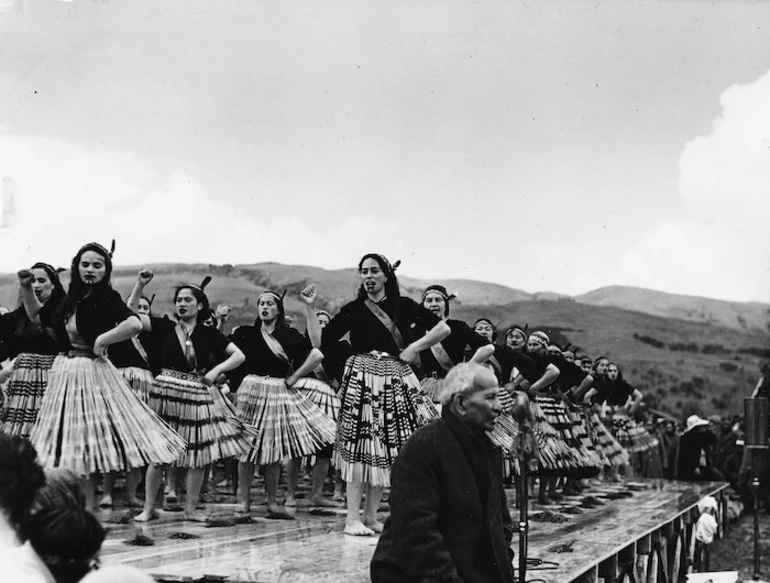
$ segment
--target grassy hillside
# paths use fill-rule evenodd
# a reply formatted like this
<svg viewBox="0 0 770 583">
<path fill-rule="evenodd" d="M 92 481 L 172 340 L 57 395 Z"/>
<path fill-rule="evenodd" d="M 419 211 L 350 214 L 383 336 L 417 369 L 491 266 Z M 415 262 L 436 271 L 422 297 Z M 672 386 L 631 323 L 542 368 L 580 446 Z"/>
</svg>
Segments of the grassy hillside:
<svg viewBox="0 0 770 583">
<path fill-rule="evenodd" d="M 750 302 L 745 303 L 724 301 L 700 297 L 672 294 L 639 288 L 622 286 L 608 286 L 574 297 L 577 302 L 600 306 L 613 306 L 660 316 L 677 318 L 686 320 L 709 323 L 741 330 L 770 332 L 770 305 Z"/>
<path fill-rule="evenodd" d="M 649 404 L 681 417 L 694 413 L 705 415 L 727 411 L 742 412 L 742 398 L 749 394 L 758 376 L 758 364 L 770 357 L 768 335 L 757 326 L 731 327 L 716 317 L 701 322 L 678 318 L 667 313 L 656 315 L 597 303 L 619 301 L 618 297 L 635 298 L 650 311 L 653 303 L 644 301 L 645 294 L 607 292 L 604 298 L 599 294 L 576 301 L 568 297 L 544 302 L 543 297 L 559 298 L 555 295 L 538 295 L 541 301 L 533 301 L 536 296 L 495 284 L 463 280 L 443 280 L 448 289 L 459 292 L 459 299 L 453 303 L 452 315 L 470 322 L 483 315 L 499 323 L 502 330 L 512 322 L 548 330 L 554 338 L 570 342 L 592 356 L 603 354 L 618 362 L 629 380 L 643 391 Z M 182 282 L 199 283 L 206 274 L 214 277 L 207 290 L 213 306 L 222 302 L 233 307 L 231 325 L 251 323 L 256 316 L 256 296 L 265 289 L 288 290 L 286 301 L 287 312 L 294 317 L 298 328 L 304 328 L 302 305 L 297 298 L 298 292 L 310 281 L 319 286 L 320 306 L 334 311 L 355 296 L 358 283 L 355 269 L 329 270 L 313 267 L 263 263 L 252 265 L 228 266 L 162 264 L 153 266 L 156 276 L 146 292 L 157 294 L 153 308 L 156 314 L 172 313 L 173 287 Z M 116 268 L 113 278 L 113 286 L 126 297 L 134 283 L 138 267 Z M 0 305 L 11 306 L 16 304 L 17 286 L 15 275 L 1 275 L 0 280 Z M 428 281 L 402 276 L 402 292 L 418 300 Z M 676 313 L 685 309 L 684 296 L 675 296 Z M 718 303 L 724 314 L 728 314 L 727 302 L 705 301 Z"/>
</svg>

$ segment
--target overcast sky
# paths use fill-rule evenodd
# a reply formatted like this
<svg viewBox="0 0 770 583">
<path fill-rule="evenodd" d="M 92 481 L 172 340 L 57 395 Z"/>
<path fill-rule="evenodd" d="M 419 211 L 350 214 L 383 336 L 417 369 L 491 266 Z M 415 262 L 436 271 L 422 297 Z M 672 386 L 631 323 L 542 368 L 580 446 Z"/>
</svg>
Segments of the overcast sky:
<svg viewBox="0 0 770 583">
<path fill-rule="evenodd" d="M 0 172 L 4 186 L 0 271 L 13 271 L 39 259 L 66 266 L 81 243 L 118 239 L 117 264 L 169 261 L 227 263 L 275 261 L 335 268 L 353 266 L 364 252 L 378 251 L 401 261 L 403 274 L 427 278 L 464 277 L 498 282 L 525 290 L 579 294 L 604 285 L 621 284 L 725 299 L 770 301 L 770 2 L 545 1 L 211 0 L 0 0 Z"/>
</svg>

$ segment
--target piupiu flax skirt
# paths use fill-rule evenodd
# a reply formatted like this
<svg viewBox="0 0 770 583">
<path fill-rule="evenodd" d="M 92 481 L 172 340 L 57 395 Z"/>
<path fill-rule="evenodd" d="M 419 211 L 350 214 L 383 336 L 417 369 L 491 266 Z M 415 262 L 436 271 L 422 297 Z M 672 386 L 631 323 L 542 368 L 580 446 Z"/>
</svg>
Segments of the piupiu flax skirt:
<svg viewBox="0 0 770 583">
<path fill-rule="evenodd" d="M 440 403 L 440 395 L 443 385 L 443 379 L 439 379 L 429 375 L 421 380 L 421 386 L 425 394 L 430 398 L 433 403 Z"/>
<path fill-rule="evenodd" d="M 186 441 L 136 396 L 117 369 L 106 358 L 97 358 L 80 352 L 57 356 L 50 373 L 49 381 L 30 439 L 38 453 L 38 458 L 42 466 L 68 468 L 81 475 L 87 475 L 98 472 L 121 471 L 133 467 L 172 462 L 185 450 Z"/>
<path fill-rule="evenodd" d="M 555 467 L 548 461 L 543 464 L 540 469 L 549 470 L 552 474 L 555 469 L 563 469 L 565 474 L 580 477 L 586 477 L 597 474 L 602 465 L 602 460 L 590 441 L 584 428 L 571 418 L 562 402 L 548 396 L 538 395 L 535 400 L 532 410 L 536 427 L 543 435 L 547 435 L 552 438 L 551 430 L 555 429 L 557 433 L 557 440 L 567 447 L 565 452 L 553 442 L 549 443 L 560 454 L 553 460 Z M 543 462 L 548 458 L 543 455 Z"/>
<path fill-rule="evenodd" d="M 320 408 L 322 412 L 333 420 L 335 424 L 334 431 L 336 435 L 336 424 L 339 414 L 341 404 L 338 395 L 332 387 L 323 381 L 309 377 L 300 379 L 294 386 L 300 393 L 305 395 L 316 405 Z"/>
<path fill-rule="evenodd" d="M 620 444 L 629 454 L 640 453 L 658 445 L 658 440 L 653 436 L 643 427 L 630 418 L 624 407 L 620 406 L 613 406 L 607 424 L 610 430 Z"/>
<path fill-rule="evenodd" d="M 376 486 L 390 486 L 390 470 L 401 447 L 416 429 L 439 416 L 430 399 L 425 395 L 415 374 L 408 364 L 394 357 L 377 353 L 353 355 L 346 361 L 341 388 L 341 406 L 334 451 L 333 463 L 341 472 L 343 479 L 350 482 L 363 482 Z"/>
<path fill-rule="evenodd" d="M 521 426 L 512 416 L 512 409 L 515 401 L 506 389 L 500 387 L 498 397 L 501 405 L 502 413 L 496 420 L 494 429 L 486 432 L 488 437 L 497 447 L 501 448 L 503 456 L 503 468 L 504 478 L 513 475 L 520 475 L 520 461 L 526 459 L 531 465 L 536 465 L 540 460 L 539 445 L 532 427 L 528 426 Z"/>
<path fill-rule="evenodd" d="M 304 392 L 294 387 L 287 387 L 284 379 L 279 378 L 248 375 L 243 380 L 237 392 L 236 410 L 241 420 L 257 428 L 259 433 L 248 453 L 242 456 L 241 460 L 263 465 L 279 462 L 285 459 L 292 459 L 310 455 L 334 442 L 336 427 L 334 420 L 323 412 Z"/>
<path fill-rule="evenodd" d="M 257 431 L 240 420 L 237 415 L 233 406 L 221 392 L 217 386 L 206 386 L 199 375 L 164 369 L 155 379 L 149 400 L 149 406 L 187 441 L 187 447 L 175 461 L 179 467 L 201 467 L 227 457 L 239 457 L 247 453 L 251 448 L 251 440 L 257 436 Z"/>
<path fill-rule="evenodd" d="M 611 466 L 624 465 L 629 463 L 630 459 L 628 453 L 601 421 L 599 417 L 595 412 L 585 411 L 584 416 L 589 436 L 597 449 L 602 455 L 606 464 Z"/>
<path fill-rule="evenodd" d="M 136 367 L 125 367 L 118 369 L 131 388 L 139 398 L 146 403 L 149 401 L 149 397 L 154 383 L 154 378 L 151 372 L 147 369 Z"/>
<path fill-rule="evenodd" d="M 5 388 L 5 402 L 0 413 L 0 430 L 8 434 L 28 438 L 35 423 L 48 383 L 50 371 L 57 356 L 33 353 L 21 353 L 14 360 L 12 371 Z"/>
</svg>

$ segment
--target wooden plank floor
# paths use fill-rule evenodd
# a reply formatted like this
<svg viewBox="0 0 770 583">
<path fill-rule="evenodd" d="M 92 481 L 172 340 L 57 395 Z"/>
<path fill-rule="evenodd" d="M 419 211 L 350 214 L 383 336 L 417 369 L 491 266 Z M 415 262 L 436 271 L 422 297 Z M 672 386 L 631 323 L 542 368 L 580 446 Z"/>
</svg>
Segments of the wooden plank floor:
<svg viewBox="0 0 770 583">
<path fill-rule="evenodd" d="M 255 488 L 254 523 L 212 527 L 181 521 L 181 513 L 161 512 L 161 519 L 145 525 L 112 523 L 126 512 L 121 508 L 99 514 L 110 531 L 103 547 L 103 563 L 123 562 L 141 568 L 162 581 L 217 581 L 365 583 L 369 581 L 369 563 L 377 542 L 377 537 L 352 538 L 343 534 L 344 512 L 341 508 L 323 516 L 311 514 L 303 498 L 299 500 L 295 521 L 265 520 L 265 507 L 260 505 L 259 488 Z M 641 481 L 627 485 L 601 485 L 580 497 L 566 498 L 565 503 L 546 506 L 532 505 L 528 557 L 552 562 L 551 570 L 531 570 L 526 579 L 541 578 L 548 583 L 568 582 L 603 559 L 612 555 L 696 504 L 700 498 L 719 489 L 722 484 L 695 484 L 660 481 Z M 207 505 L 207 511 L 217 517 L 234 517 L 233 497 L 221 489 L 211 495 L 218 502 Z M 125 543 L 140 534 L 155 541 L 153 546 L 133 546 Z M 580 507 L 588 494 L 605 503 L 593 508 Z M 541 522 L 545 512 L 549 518 L 565 522 Z M 518 510 L 511 507 L 514 524 L 518 522 Z M 516 536 L 513 544 L 518 553 Z"/>
<path fill-rule="evenodd" d="M 589 493 L 605 504 L 591 508 L 584 508 L 580 505 L 586 496 L 565 499 L 569 502 L 560 506 L 553 505 L 545 508 L 549 513 L 568 518 L 565 522 L 538 522 L 544 507 L 535 506 L 531 513 L 528 558 L 546 561 L 548 570 L 529 570 L 526 579 L 541 578 L 549 583 L 572 581 L 592 566 L 613 555 L 697 505 L 702 497 L 713 494 L 726 487 L 724 483 L 693 483 L 659 480 L 641 480 L 623 485 L 602 485 Z M 511 512 L 515 523 L 519 511 L 512 508 Z M 582 514 L 567 514 L 575 509 L 580 510 Z M 612 499 L 617 496 L 629 494 L 626 498 Z"/>
</svg>

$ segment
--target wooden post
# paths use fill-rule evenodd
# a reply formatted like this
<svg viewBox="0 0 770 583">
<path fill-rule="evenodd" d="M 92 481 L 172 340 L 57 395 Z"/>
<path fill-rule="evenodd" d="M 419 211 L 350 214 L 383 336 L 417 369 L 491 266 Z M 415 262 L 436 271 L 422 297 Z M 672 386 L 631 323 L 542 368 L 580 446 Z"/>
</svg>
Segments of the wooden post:
<svg viewBox="0 0 770 583">
<path fill-rule="evenodd" d="M 600 563 L 598 570 L 599 577 L 603 578 L 606 582 L 610 583 L 614 582 L 618 575 L 618 555 L 613 555 Z"/>
<path fill-rule="evenodd" d="M 681 563 L 683 548 L 683 539 L 682 532 L 680 531 L 675 535 L 676 539 L 674 548 L 673 559 L 669 578 L 671 583 L 678 583 L 681 569 Z"/>
</svg>

